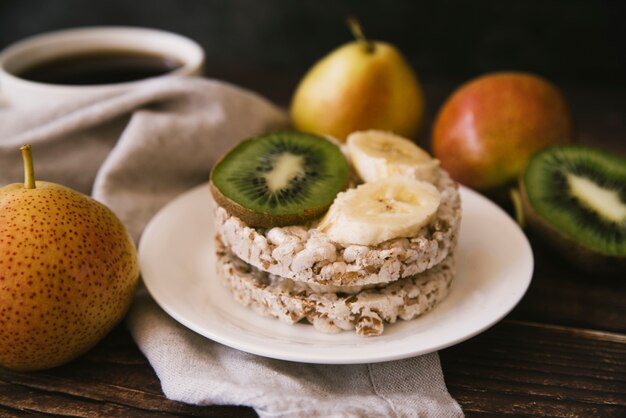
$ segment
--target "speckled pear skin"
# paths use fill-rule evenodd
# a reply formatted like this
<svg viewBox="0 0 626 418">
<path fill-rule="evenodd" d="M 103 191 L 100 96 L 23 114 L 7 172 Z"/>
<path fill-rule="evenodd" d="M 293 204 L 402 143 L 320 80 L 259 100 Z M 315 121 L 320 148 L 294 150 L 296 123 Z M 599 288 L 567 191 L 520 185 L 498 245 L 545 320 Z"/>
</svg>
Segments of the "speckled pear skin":
<svg viewBox="0 0 626 418">
<path fill-rule="evenodd" d="M 139 274 L 139 269 L 135 246 L 124 226 L 111 210 L 93 199 L 63 186 L 45 182 L 36 182 L 36 189 L 26 189 L 23 184 L 12 184 L 0 189 L 0 366 L 18 370 L 38 370 L 54 367 L 70 361 L 92 348 L 122 319 L 130 305 Z"/>
</svg>

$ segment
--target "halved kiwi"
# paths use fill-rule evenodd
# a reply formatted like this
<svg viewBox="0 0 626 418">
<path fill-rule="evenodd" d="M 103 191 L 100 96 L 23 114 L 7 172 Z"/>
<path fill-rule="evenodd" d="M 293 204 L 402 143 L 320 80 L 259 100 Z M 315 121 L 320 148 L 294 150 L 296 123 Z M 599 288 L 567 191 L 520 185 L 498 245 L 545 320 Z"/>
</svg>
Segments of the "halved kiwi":
<svg viewBox="0 0 626 418">
<path fill-rule="evenodd" d="M 530 159 L 521 180 L 522 199 L 529 226 L 544 237 L 546 241 L 574 264 L 590 272 L 606 275 L 624 274 L 626 267 L 626 160 L 608 152 L 580 145 L 564 145 L 544 149 Z"/>
<path fill-rule="evenodd" d="M 214 167 L 211 173 L 211 190 L 214 198 L 218 204 L 250 226 L 265 227 L 281 226 L 304 223 L 322 215 L 328 208 L 338 193 L 348 186 L 349 166 L 339 147 L 322 137 L 311 134 L 298 132 L 277 132 L 244 140 L 224 156 Z"/>
</svg>

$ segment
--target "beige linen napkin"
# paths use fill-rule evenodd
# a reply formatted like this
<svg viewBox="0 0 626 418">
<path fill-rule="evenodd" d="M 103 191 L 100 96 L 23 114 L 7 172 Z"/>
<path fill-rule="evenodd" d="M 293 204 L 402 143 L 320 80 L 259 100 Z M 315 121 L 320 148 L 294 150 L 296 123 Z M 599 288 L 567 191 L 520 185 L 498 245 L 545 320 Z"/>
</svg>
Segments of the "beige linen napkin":
<svg viewBox="0 0 626 418">
<path fill-rule="evenodd" d="M 210 168 L 219 156 L 239 140 L 262 132 L 284 127 L 288 121 L 284 113 L 259 96 L 223 82 L 200 79 L 167 79 L 146 83 L 129 92 L 101 97 L 87 102 L 75 102 L 22 110 L 7 107 L 0 109 L 0 186 L 21 180 L 23 168 L 18 149 L 22 143 L 32 143 L 37 178 L 64 184 L 92 195 L 112 208 L 126 224 L 134 238 L 138 240 L 146 223 L 164 204 L 189 188 L 207 181 Z M 127 324 L 136 342 L 159 376 L 165 394 L 168 398 L 194 404 L 230 404 L 252 406 L 262 417 L 349 417 L 453 417 L 462 416 L 461 408 L 447 393 L 437 353 L 394 362 L 343 366 L 309 365 L 263 358 L 226 347 L 198 335 L 179 324 L 163 312 L 144 290 L 140 289 L 127 319 Z"/>
</svg>

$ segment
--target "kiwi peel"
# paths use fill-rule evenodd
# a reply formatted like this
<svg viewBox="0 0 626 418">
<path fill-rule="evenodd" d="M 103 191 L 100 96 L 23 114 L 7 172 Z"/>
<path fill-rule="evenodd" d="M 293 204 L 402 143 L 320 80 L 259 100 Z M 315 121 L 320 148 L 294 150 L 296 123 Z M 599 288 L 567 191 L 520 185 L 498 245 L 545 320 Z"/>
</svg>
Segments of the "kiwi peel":
<svg viewBox="0 0 626 418">
<path fill-rule="evenodd" d="M 544 149 L 531 158 L 520 181 L 521 199 L 526 220 L 529 228 L 573 264 L 588 272 L 605 276 L 623 275 L 626 270 L 626 160 L 615 155 L 598 149 L 577 145 L 561 145 Z"/>
<path fill-rule="evenodd" d="M 320 136 L 299 132 L 276 132 L 247 139 L 241 142 L 221 158 L 212 169 L 210 185 L 211 192 L 217 204 L 223 207 L 230 213 L 240 218 L 249 226 L 266 228 L 306 223 L 324 214 L 339 192 L 347 188 L 349 177 L 349 167 L 346 159 L 337 145 Z"/>
</svg>

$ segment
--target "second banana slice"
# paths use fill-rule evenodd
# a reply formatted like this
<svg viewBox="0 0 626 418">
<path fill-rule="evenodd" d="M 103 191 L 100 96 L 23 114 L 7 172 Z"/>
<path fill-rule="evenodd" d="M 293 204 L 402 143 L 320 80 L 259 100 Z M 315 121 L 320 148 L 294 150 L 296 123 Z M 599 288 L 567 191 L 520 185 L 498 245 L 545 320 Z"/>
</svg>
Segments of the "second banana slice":
<svg viewBox="0 0 626 418">
<path fill-rule="evenodd" d="M 427 182 L 399 176 L 392 176 L 363 184 L 355 188 L 339 194 L 320 223 L 318 228 L 327 234 L 330 239 L 343 245 L 375 245 L 393 238 L 415 236 L 420 229 L 429 223 L 436 214 L 440 203 L 440 193 L 434 185 Z"/>
</svg>

